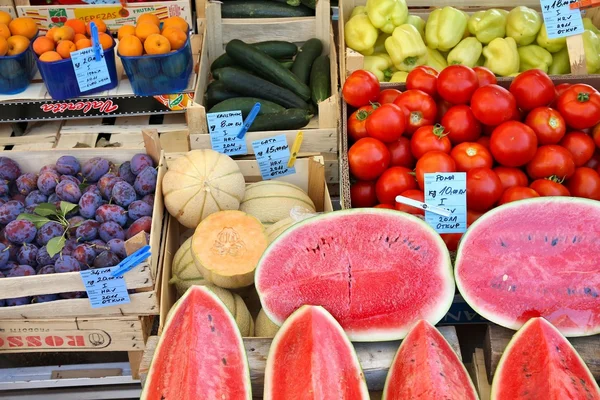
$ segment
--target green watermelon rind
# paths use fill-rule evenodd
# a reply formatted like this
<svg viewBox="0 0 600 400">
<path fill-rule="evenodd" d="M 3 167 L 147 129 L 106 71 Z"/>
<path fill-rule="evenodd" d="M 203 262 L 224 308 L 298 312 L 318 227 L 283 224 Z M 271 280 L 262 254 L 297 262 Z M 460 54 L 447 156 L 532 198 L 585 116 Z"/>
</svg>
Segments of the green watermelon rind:
<svg viewBox="0 0 600 400">
<path fill-rule="evenodd" d="M 263 261 L 269 253 L 278 242 L 293 234 L 296 230 L 316 222 L 322 219 L 361 213 L 385 215 L 396 218 L 404 218 L 409 222 L 418 225 L 431 234 L 432 241 L 437 245 L 442 254 L 446 254 L 446 269 L 438 271 L 445 275 L 443 278 L 447 285 L 447 293 L 446 298 L 437 300 L 440 304 L 436 313 L 432 312 L 427 318 L 421 317 L 434 325 L 441 321 L 451 308 L 453 302 L 456 289 L 451 258 L 445 243 L 439 234 L 428 224 L 423 220 L 411 214 L 405 213 L 401 213 L 395 210 L 372 208 L 363 208 L 359 209 L 349 209 L 320 214 L 307 218 L 292 225 L 267 246 L 257 265 L 255 272 L 255 284 L 259 282 Z M 352 335 L 351 340 L 358 342 L 371 342 L 399 340 L 405 337 L 409 330 L 408 325 L 400 329 L 386 329 L 384 333 L 370 333 L 366 332 L 360 335 Z M 269 319 L 280 327 L 284 321 L 280 320 L 268 310 L 265 306 L 264 298 L 257 285 L 256 288 L 263 310 Z"/>
<path fill-rule="evenodd" d="M 158 354 L 163 341 L 168 336 L 170 324 L 172 320 L 171 316 L 175 314 L 181 306 L 194 291 L 198 290 L 202 292 L 213 300 L 218 304 L 222 313 L 227 316 L 231 325 L 234 329 L 236 334 L 237 344 L 239 350 L 242 355 L 245 379 L 244 382 L 246 389 L 246 400 L 252 400 L 252 392 L 250 374 L 250 370 L 247 356 L 242 337 L 234 317 L 221 300 L 212 292 L 208 289 L 202 286 L 191 286 L 185 293 L 173 306 L 169 312 L 166 321 L 163 331 L 155 350 L 154 357 Z M 147 391 L 152 385 L 153 362 L 151 362 L 140 400 L 146 399 Z M 200 362 L 204 362 L 202 359 Z"/>
<path fill-rule="evenodd" d="M 339 332 L 344 342 L 350 351 L 353 364 L 360 372 L 361 378 L 361 384 L 362 400 L 369 400 L 369 394 L 364 373 L 354 347 L 343 329 L 337 321 L 326 309 L 321 306 L 304 305 L 297 309 L 287 318 L 273 338 L 267 358 L 264 379 L 264 395 L 263 400 L 274 400 L 270 395 L 271 387 L 272 375 L 274 368 L 273 364 L 275 357 L 273 355 L 276 351 L 280 340 L 293 324 L 293 322 L 297 319 L 304 313 L 312 309 L 320 313 L 332 322 L 332 326 Z"/>
<path fill-rule="evenodd" d="M 478 305 L 476 299 L 470 297 L 466 288 L 460 278 L 459 274 L 462 258 L 462 254 L 461 250 L 471 235 L 479 225 L 485 223 L 486 219 L 503 212 L 508 209 L 517 208 L 524 204 L 556 202 L 561 202 L 568 206 L 572 206 L 581 203 L 590 205 L 596 207 L 600 207 L 600 202 L 593 200 L 583 198 L 567 197 L 541 197 L 521 200 L 504 204 L 489 211 L 475 221 L 463 236 L 460 241 L 456 256 L 454 272 L 454 279 L 458 290 L 465 302 L 478 314 L 484 318 L 496 324 L 512 330 L 518 330 L 524 325 L 513 320 L 501 317 L 490 310 L 486 310 Z M 600 334 L 600 324 L 597 329 L 584 332 L 563 329 L 562 334 L 567 337 L 577 337 L 590 336 Z"/>
<path fill-rule="evenodd" d="M 504 350 L 502 354 L 493 377 L 490 393 L 490 400 L 504 400 L 497 397 L 497 392 L 501 382 L 499 379 L 504 363 L 510 355 L 510 352 L 518 341 L 518 340 L 527 330 L 530 326 L 539 320 L 548 326 L 557 333 L 559 337 L 562 337 L 567 345 L 572 351 L 572 352 L 577 358 L 586 368 L 588 380 L 594 383 L 597 391 L 600 393 L 600 388 L 593 375 L 579 354 L 572 345 L 556 327 L 543 318 L 532 318 L 527 321 L 513 336 Z"/>
</svg>

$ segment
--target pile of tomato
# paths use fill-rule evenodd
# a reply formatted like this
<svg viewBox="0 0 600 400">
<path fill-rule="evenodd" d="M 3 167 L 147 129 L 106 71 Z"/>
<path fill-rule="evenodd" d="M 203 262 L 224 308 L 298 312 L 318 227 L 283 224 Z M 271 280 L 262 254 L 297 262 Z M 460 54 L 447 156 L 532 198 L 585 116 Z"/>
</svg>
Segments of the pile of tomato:
<svg viewBox="0 0 600 400">
<path fill-rule="evenodd" d="M 381 90 L 377 78 L 368 71 L 360 70 L 351 74 L 343 86 L 342 95 L 349 106 L 355 109 L 347 121 L 347 133 L 350 144 L 348 159 L 353 182 L 351 186 L 351 202 L 353 207 L 375 207 L 395 209 L 419 215 L 423 210 L 394 202 L 397 195 L 424 201 L 424 174 L 438 172 L 466 172 L 468 225 L 494 206 L 523 199 L 542 196 L 573 196 L 600 200 L 600 93 L 592 86 L 577 83 L 555 85 L 542 70 L 529 70 L 515 77 L 508 90 L 498 85 L 494 74 L 485 68 L 453 65 L 440 72 L 426 66 L 417 67 L 408 75 L 404 92 L 394 89 Z M 461 234 L 443 235 L 450 248 L 454 248 Z"/>
</svg>

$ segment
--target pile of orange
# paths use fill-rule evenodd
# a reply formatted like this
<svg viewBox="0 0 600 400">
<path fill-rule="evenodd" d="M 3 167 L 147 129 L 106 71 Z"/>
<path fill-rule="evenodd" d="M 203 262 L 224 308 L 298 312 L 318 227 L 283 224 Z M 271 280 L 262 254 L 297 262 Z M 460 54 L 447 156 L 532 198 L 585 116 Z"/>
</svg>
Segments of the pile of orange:
<svg viewBox="0 0 600 400">
<path fill-rule="evenodd" d="M 39 37 L 33 42 L 33 50 L 39 56 L 39 60 L 45 62 L 52 62 L 70 58 L 70 53 L 76 51 L 86 48 L 92 47 L 90 23 L 87 24 L 78 19 L 68 19 L 62 27 L 54 27 L 49 30 L 45 36 Z M 106 33 L 107 28 L 105 23 L 99 19 L 95 19 L 90 22 L 94 22 L 98 30 L 99 42 L 104 50 L 111 48 L 113 45 L 113 39 L 110 35 Z"/>
<path fill-rule="evenodd" d="M 136 26 L 126 25 L 121 27 L 118 31 L 118 40 L 119 38 L 118 52 L 120 56 L 135 56 L 165 54 L 179 49 L 185 45 L 188 33 L 188 24 L 183 18 L 176 16 L 170 17 L 162 21 L 162 31 L 160 25 L 160 21 L 156 15 L 149 13 L 141 15 L 138 19 Z"/>
<path fill-rule="evenodd" d="M 29 46 L 30 40 L 36 36 L 38 32 L 38 28 L 36 22 L 31 18 L 22 17 L 13 19 L 7 12 L 0 11 L 0 57 L 5 56 L 14 56 L 23 53 Z"/>
</svg>

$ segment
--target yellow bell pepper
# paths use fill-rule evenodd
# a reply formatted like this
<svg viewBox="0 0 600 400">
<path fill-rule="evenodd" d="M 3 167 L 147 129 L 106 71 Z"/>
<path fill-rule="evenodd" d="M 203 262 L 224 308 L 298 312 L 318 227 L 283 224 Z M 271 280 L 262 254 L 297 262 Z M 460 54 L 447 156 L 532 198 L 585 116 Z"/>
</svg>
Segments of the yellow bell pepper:
<svg viewBox="0 0 600 400">
<path fill-rule="evenodd" d="M 532 69 L 539 69 L 545 72 L 548 72 L 549 68 L 553 61 L 552 54 L 542 47 L 535 45 L 526 45 L 518 48 L 519 60 L 520 62 L 519 71 L 522 72 Z"/>
<path fill-rule="evenodd" d="M 508 15 L 507 19 L 506 36 L 514 39 L 518 46 L 522 46 L 530 44 L 534 42 L 542 25 L 542 19 L 538 12 L 530 8 L 524 6 L 520 6 L 511 10 Z"/>
<path fill-rule="evenodd" d="M 484 66 L 489 69 L 497 75 L 506 76 L 519 72 L 519 54 L 517 50 L 517 46 L 515 40 L 510 37 L 505 38 L 497 38 L 491 41 L 483 50 L 483 54 L 486 60 L 485 61 Z"/>
<path fill-rule="evenodd" d="M 487 44 L 496 38 L 504 38 L 506 33 L 507 14 L 509 13 L 501 12 L 506 10 L 490 9 L 488 10 L 475 12 L 469 19 L 468 24 L 468 28 L 471 34 L 475 36 L 482 44 Z"/>
<path fill-rule="evenodd" d="M 373 55 L 364 57 L 364 62 L 363 69 L 373 73 L 380 82 L 389 81 L 393 74 L 396 70 L 393 66 L 392 60 L 388 54 L 380 53 L 374 53 Z"/>
<path fill-rule="evenodd" d="M 482 44 L 474 37 L 469 37 L 464 39 L 455 47 L 449 52 L 447 60 L 449 65 L 457 65 L 455 64 L 464 65 L 470 67 L 475 67 L 482 53 Z"/>
<path fill-rule="evenodd" d="M 554 53 L 559 51 L 566 46 L 566 37 L 551 39 L 549 38 L 547 32 L 546 25 L 547 24 L 543 23 L 536 40 L 538 45 L 545 49 L 550 53 Z"/>
<path fill-rule="evenodd" d="M 375 43 L 374 48 L 374 53 L 384 53 L 386 52 L 385 45 L 385 40 L 392 35 L 385 33 L 381 32 L 383 33 L 380 33 Z"/>
<path fill-rule="evenodd" d="M 398 70 L 409 72 L 417 66 L 422 65 L 427 61 L 427 49 L 418 31 L 414 26 L 407 24 L 403 24 L 395 29 L 391 37 L 386 40 L 385 45 L 387 52 L 390 56 L 394 65 Z"/>
<path fill-rule="evenodd" d="M 377 28 L 386 33 L 392 33 L 395 28 L 405 23 L 408 16 L 408 8 L 405 0 L 367 0 L 366 6 L 367 14 L 373 25 Z"/>
<path fill-rule="evenodd" d="M 582 35 L 583 39 L 585 55 L 586 59 L 586 63 L 587 73 L 592 74 L 597 73 L 600 69 L 600 37 L 590 30 L 585 30 Z"/>
<path fill-rule="evenodd" d="M 548 73 L 551 75 L 555 75 L 570 74 L 571 72 L 570 61 L 567 47 L 565 47 L 558 52 L 552 54 L 552 59 L 553 59 L 552 63 L 549 68 Z"/>
<path fill-rule="evenodd" d="M 368 16 L 364 14 L 358 14 L 350 19 L 345 25 L 345 41 L 348 47 L 365 55 L 371 55 L 374 51 L 374 46 L 378 36 L 378 30 L 372 25 Z"/>
<path fill-rule="evenodd" d="M 468 27 L 468 21 L 470 17 L 469 14 L 464 11 L 461 11 L 465 17 L 467 22 L 467 25 L 465 25 L 465 29 L 463 35 L 463 39 L 471 36 L 471 34 Z"/>
<path fill-rule="evenodd" d="M 405 83 L 408 75 L 408 72 L 404 71 L 398 71 L 393 74 L 390 80 L 391 83 Z"/>
<path fill-rule="evenodd" d="M 426 65 L 436 69 L 436 71 L 440 72 L 448 66 L 446 59 L 439 51 L 431 48 L 427 47 L 427 60 L 425 64 Z"/>
<path fill-rule="evenodd" d="M 419 32 L 424 41 L 425 39 L 425 29 L 426 23 L 424 19 L 418 16 L 414 15 L 409 15 L 407 19 L 406 23 L 414 26 Z"/>
<path fill-rule="evenodd" d="M 434 10 L 430 15 L 427 22 L 425 36 L 428 47 L 442 51 L 449 51 L 459 43 L 462 38 L 467 27 L 467 19 L 462 11 L 448 6 L 443 8 Z"/>
<path fill-rule="evenodd" d="M 598 35 L 600 35 L 600 29 L 594 25 L 593 21 L 589 18 L 582 18 L 584 29 L 589 30 L 593 32 Z"/>
<path fill-rule="evenodd" d="M 356 6 L 353 10 L 350 16 L 350 18 L 354 17 L 354 16 L 363 14 L 365 15 L 367 14 L 366 7 L 364 6 Z"/>
</svg>

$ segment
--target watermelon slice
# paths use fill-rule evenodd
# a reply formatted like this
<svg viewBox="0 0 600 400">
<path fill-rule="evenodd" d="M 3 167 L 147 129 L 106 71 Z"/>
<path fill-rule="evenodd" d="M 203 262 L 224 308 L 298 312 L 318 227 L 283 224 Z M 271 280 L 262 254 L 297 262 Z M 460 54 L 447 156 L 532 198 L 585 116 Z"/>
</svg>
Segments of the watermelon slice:
<svg viewBox="0 0 600 400">
<path fill-rule="evenodd" d="M 247 400 L 252 399 L 249 369 L 240 333 L 231 314 L 215 294 L 200 286 L 192 286 L 176 304 L 171 311 L 155 352 L 141 398 L 145 400 L 184 400 L 207 399 Z"/>
<path fill-rule="evenodd" d="M 352 209 L 324 214 L 298 222 L 278 237 L 265 251 L 256 270 L 255 281 L 263 309 L 270 320 L 279 325 L 294 311 L 306 304 L 323 306 L 338 321 L 352 341 L 377 341 L 401 339 L 418 320 L 425 319 L 434 324 L 441 320 L 451 306 L 455 289 L 449 253 L 441 237 L 421 219 L 405 213 L 382 209 Z"/>
<path fill-rule="evenodd" d="M 484 318 L 510 329 L 517 330 L 531 317 L 544 317 L 566 336 L 584 336 L 600 333 L 600 263 L 598 259 L 600 252 L 600 202 L 586 199 L 566 197 L 543 197 L 509 203 L 486 213 L 473 224 L 462 238 L 457 255 L 455 273 L 457 286 L 465 301 Z"/>
<path fill-rule="evenodd" d="M 369 396 L 365 379 L 353 347 L 339 324 L 324 308 L 317 306 L 303 306 L 292 314 L 285 322 L 273 339 L 266 364 L 264 395 L 264 400 L 368 400 Z"/>
<path fill-rule="evenodd" d="M 457 355 L 437 329 L 426 321 L 422 320 L 413 327 L 401 344 L 387 375 L 382 400 L 429 399 L 443 399 L 462 400 L 479 399 L 476 390 L 464 366 Z"/>
<path fill-rule="evenodd" d="M 535 400 L 540 399 L 557 400 L 570 399 L 593 400 L 600 400 L 600 390 L 591 373 L 572 346 L 556 328 L 543 318 L 532 318 L 515 334 L 506 348 L 501 358 L 493 379 L 491 390 L 491 400 Z"/>
</svg>

